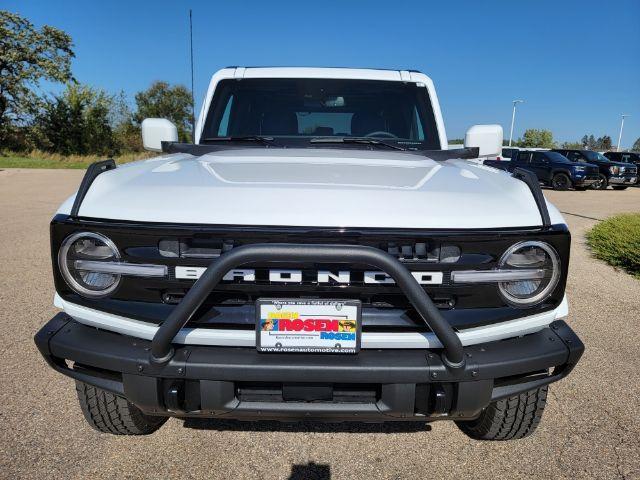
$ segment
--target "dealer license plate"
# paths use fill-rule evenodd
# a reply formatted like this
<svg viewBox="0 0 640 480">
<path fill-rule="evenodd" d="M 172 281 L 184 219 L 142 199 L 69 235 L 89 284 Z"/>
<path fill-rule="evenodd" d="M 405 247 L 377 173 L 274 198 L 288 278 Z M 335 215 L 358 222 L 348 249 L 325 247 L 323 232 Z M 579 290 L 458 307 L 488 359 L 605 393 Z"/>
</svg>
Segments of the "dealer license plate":
<svg viewBox="0 0 640 480">
<path fill-rule="evenodd" d="M 356 300 L 309 300 L 287 299 L 259 299 L 256 304 L 257 319 L 256 332 L 256 348 L 262 352 L 299 352 L 322 353 L 357 353 L 360 348 L 361 326 L 361 302 Z"/>
</svg>

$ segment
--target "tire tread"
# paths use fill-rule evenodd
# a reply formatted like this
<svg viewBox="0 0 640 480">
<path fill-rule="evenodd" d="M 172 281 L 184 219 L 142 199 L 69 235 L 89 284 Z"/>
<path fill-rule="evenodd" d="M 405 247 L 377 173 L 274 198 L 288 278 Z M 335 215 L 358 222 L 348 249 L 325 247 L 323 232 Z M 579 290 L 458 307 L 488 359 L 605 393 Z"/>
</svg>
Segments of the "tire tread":
<svg viewBox="0 0 640 480">
<path fill-rule="evenodd" d="M 140 409 L 123 398 L 101 389 L 76 380 L 76 389 L 78 398 L 84 417 L 91 427 L 100 432 L 118 435 L 144 435 L 154 433 L 167 419 L 163 417 L 157 417 L 144 414 Z"/>
<path fill-rule="evenodd" d="M 540 423 L 546 405 L 548 389 L 547 386 L 493 402 L 483 411 L 478 419 L 472 421 L 456 422 L 459 428 L 470 437 L 479 440 L 508 440 L 524 438 L 532 434 Z"/>
</svg>

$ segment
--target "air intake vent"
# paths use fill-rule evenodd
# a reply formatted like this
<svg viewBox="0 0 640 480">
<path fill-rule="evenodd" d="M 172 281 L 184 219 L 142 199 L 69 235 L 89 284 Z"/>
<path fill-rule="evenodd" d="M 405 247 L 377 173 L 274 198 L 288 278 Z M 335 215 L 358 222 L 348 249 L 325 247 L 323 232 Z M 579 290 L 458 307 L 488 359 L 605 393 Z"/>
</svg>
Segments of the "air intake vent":
<svg viewBox="0 0 640 480">
<path fill-rule="evenodd" d="M 371 242 L 374 246 L 386 252 L 404 262 L 433 262 L 454 263 L 459 259 L 461 251 L 459 247 L 454 245 L 442 245 L 438 242 L 430 240 L 424 241 L 407 240 L 381 243 Z M 235 246 L 254 242 L 238 241 L 230 239 L 202 238 L 195 237 L 193 238 L 169 239 L 160 240 L 158 247 L 160 253 L 163 257 L 172 258 L 199 259 L 213 259 L 230 250 Z"/>
<path fill-rule="evenodd" d="M 172 258 L 210 259 L 218 257 L 223 253 L 233 248 L 233 240 L 210 239 L 190 238 L 192 239 L 168 240 L 161 240 L 159 243 L 159 251 L 162 256 Z"/>
</svg>

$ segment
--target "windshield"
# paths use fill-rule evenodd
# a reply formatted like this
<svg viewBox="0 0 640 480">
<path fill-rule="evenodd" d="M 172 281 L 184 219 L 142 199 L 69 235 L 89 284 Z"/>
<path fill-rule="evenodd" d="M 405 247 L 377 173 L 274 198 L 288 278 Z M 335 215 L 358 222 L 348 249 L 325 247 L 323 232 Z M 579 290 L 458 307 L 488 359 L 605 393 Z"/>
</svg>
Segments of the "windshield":
<svg viewBox="0 0 640 480">
<path fill-rule="evenodd" d="M 567 162 L 568 160 L 566 157 L 561 154 L 557 152 L 547 151 L 549 152 L 545 152 L 545 154 L 550 160 L 558 162 Z"/>
<path fill-rule="evenodd" d="M 608 162 L 610 161 L 608 158 L 601 154 L 597 152 L 589 151 L 583 151 L 583 153 L 588 159 L 589 160 L 594 160 L 599 161 Z"/>
<path fill-rule="evenodd" d="M 201 143 L 207 143 L 207 139 L 230 137 L 264 136 L 278 138 L 277 144 L 291 144 L 317 147 L 319 143 L 310 143 L 311 139 L 321 137 L 368 137 L 410 148 L 435 150 L 441 148 L 436 127 L 435 120 L 427 89 L 419 84 L 390 81 L 344 80 L 338 79 L 243 79 L 221 81 L 216 90 L 204 127 Z"/>
</svg>

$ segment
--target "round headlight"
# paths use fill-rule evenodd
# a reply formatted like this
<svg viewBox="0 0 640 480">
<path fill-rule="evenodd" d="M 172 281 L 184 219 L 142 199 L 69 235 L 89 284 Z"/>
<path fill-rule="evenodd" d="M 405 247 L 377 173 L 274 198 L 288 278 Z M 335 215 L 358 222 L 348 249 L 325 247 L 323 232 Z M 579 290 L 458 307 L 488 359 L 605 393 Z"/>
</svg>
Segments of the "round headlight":
<svg viewBox="0 0 640 480">
<path fill-rule="evenodd" d="M 83 261 L 94 261 L 115 262 L 120 259 L 119 251 L 113 242 L 105 236 L 97 233 L 89 232 L 80 232 L 71 235 L 64 240 L 58 254 L 58 264 L 63 277 L 68 285 L 79 294 L 88 297 L 100 297 L 108 295 L 116 289 L 120 280 L 120 274 L 107 273 L 92 271 L 82 267 Z"/>
<path fill-rule="evenodd" d="M 525 307 L 531 306 L 541 302 L 553 292 L 560 278 L 560 264 L 558 254 L 552 246 L 546 243 L 538 241 L 524 241 L 516 244 L 509 248 L 501 258 L 499 268 L 513 270 L 536 270 L 540 273 L 539 278 L 524 280 L 511 281 L 499 283 L 499 289 L 501 294 L 506 301 L 514 306 Z"/>
</svg>

